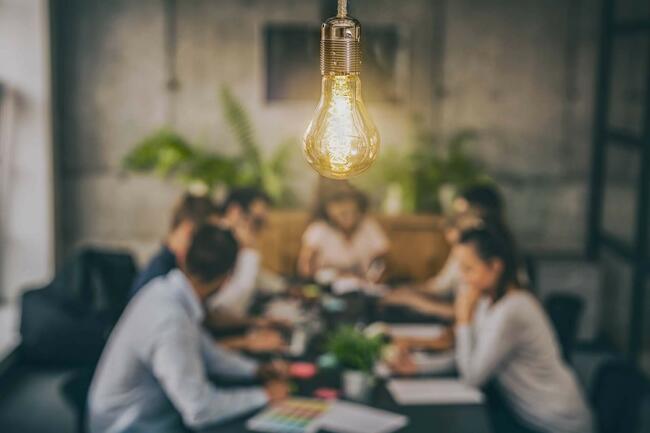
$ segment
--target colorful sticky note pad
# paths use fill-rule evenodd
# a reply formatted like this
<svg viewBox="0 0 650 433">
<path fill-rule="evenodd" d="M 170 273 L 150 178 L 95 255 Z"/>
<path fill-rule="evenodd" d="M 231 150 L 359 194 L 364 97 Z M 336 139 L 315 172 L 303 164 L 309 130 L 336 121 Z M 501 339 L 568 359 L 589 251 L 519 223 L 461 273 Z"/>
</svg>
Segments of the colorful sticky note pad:
<svg viewBox="0 0 650 433">
<path fill-rule="evenodd" d="M 314 364 L 305 362 L 297 362 L 290 365 L 289 370 L 290 375 L 295 378 L 302 379 L 308 379 L 313 377 L 317 373 L 317 368 Z"/>
<path fill-rule="evenodd" d="M 329 409 L 329 403 L 322 400 L 315 399 L 295 398 L 278 403 L 247 421 L 247 428 L 254 431 L 270 433 L 280 432 L 285 433 L 307 433 L 317 420 L 321 416 Z"/>
</svg>

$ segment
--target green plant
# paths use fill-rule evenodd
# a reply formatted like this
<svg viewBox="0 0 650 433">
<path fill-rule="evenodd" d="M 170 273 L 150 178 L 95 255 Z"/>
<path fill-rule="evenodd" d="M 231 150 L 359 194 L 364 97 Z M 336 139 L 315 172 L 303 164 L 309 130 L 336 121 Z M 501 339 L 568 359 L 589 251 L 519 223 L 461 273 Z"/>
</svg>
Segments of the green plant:
<svg viewBox="0 0 650 433">
<path fill-rule="evenodd" d="M 478 139 L 477 132 L 468 129 L 460 130 L 452 134 L 446 139 L 439 137 L 427 130 L 418 127 L 415 136 L 415 151 L 412 155 L 416 206 L 419 211 L 441 211 L 443 207 L 440 194 L 442 187 L 447 186 L 457 191 L 475 184 L 491 181 L 479 163 L 472 159 L 466 152 L 465 148 Z"/>
<path fill-rule="evenodd" d="M 228 87 L 223 86 L 221 92 L 221 99 L 225 118 L 241 150 L 241 162 L 240 167 L 241 175 L 245 182 L 261 187 L 278 203 L 290 204 L 293 200 L 293 194 L 287 183 L 288 164 L 297 146 L 295 140 L 291 139 L 286 140 L 277 147 L 268 159 L 263 158 L 250 118 L 245 108 L 234 96 Z"/>
<path fill-rule="evenodd" d="M 401 188 L 402 198 L 402 210 L 405 212 L 413 212 L 416 208 L 415 185 L 415 179 L 413 175 L 413 162 L 411 153 L 397 150 L 398 149 L 394 146 L 382 150 L 374 166 L 364 174 L 352 180 L 353 183 L 361 189 L 367 191 L 371 194 L 373 201 L 380 201 L 385 197 L 391 185 L 397 185 Z"/>
<path fill-rule="evenodd" d="M 122 166 L 125 170 L 140 173 L 151 173 L 167 179 L 173 179 L 190 189 L 195 189 L 200 192 L 209 193 L 221 184 L 229 187 L 238 186 L 255 186 L 263 189 L 280 205 L 291 205 L 295 198 L 287 182 L 290 158 L 297 147 L 294 140 L 287 140 L 278 146 L 268 159 L 263 158 L 259 144 L 256 140 L 251 120 L 243 105 L 237 100 L 227 87 L 223 87 L 220 96 L 225 118 L 240 149 L 240 155 L 233 157 L 214 153 L 190 143 L 177 133 L 167 128 L 160 129 L 141 140 L 123 159 Z"/>
<path fill-rule="evenodd" d="M 382 151 L 376 164 L 369 171 L 352 181 L 362 189 L 371 192 L 375 201 L 385 196 L 390 185 L 399 185 L 402 197 L 402 210 L 410 211 L 440 212 L 444 207 L 441 198 L 441 190 L 446 186 L 457 191 L 474 184 L 491 181 L 479 163 L 472 159 L 466 150 L 467 146 L 478 140 L 478 134 L 474 131 L 467 129 L 456 131 L 448 137 L 438 136 L 422 125 L 422 121 L 416 118 L 413 124 L 413 131 L 410 141 L 403 146 L 388 146 Z"/>
<path fill-rule="evenodd" d="M 164 178 L 175 178 L 187 188 L 198 187 L 206 191 L 210 191 L 220 184 L 234 185 L 242 183 L 238 177 L 238 165 L 235 159 L 210 153 L 189 144 L 183 137 L 168 129 L 161 129 L 144 138 L 123 159 L 122 164 L 123 168 L 129 171 L 141 173 L 153 173 Z"/>
<path fill-rule="evenodd" d="M 245 182 L 257 186 L 261 186 L 263 182 L 262 177 L 262 159 L 257 142 L 256 142 L 252 125 L 248 114 L 241 103 L 235 98 L 228 87 L 223 86 L 221 90 L 221 104 L 224 111 L 224 116 L 240 148 L 240 165 L 241 175 Z"/>
<path fill-rule="evenodd" d="M 335 331 L 327 340 L 327 350 L 334 355 L 341 366 L 348 369 L 357 370 L 370 373 L 380 356 L 384 343 L 381 336 L 368 337 L 362 332 L 350 326 L 342 326 Z"/>
<path fill-rule="evenodd" d="M 142 139 L 124 158 L 122 165 L 126 170 L 137 172 L 148 172 L 152 171 L 161 176 L 167 176 L 177 169 L 192 156 L 193 150 L 189 144 L 181 137 L 172 131 L 166 129 L 162 129 Z"/>
</svg>

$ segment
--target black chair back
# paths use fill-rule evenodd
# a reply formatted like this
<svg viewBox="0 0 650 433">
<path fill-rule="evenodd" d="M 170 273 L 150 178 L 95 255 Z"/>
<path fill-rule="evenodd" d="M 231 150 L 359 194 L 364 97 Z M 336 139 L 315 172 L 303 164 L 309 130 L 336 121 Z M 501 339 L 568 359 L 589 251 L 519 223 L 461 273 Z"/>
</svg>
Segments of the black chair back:
<svg viewBox="0 0 650 433">
<path fill-rule="evenodd" d="M 640 412 L 643 399 L 649 392 L 648 381 L 636 367 L 624 361 L 611 361 L 602 365 L 597 372 L 592 395 L 592 401 L 599 433 L 634 433 L 638 431 Z"/>
<path fill-rule="evenodd" d="M 128 302 L 128 291 L 136 273 L 135 263 L 131 255 L 124 252 L 87 248 L 79 251 L 58 271 L 54 279 L 45 287 L 23 293 L 21 305 L 21 321 L 20 325 L 22 354 L 26 361 L 47 365 L 76 366 L 94 366 L 110 332 Z"/>
<path fill-rule="evenodd" d="M 94 372 L 94 368 L 84 368 L 76 371 L 62 384 L 61 391 L 65 401 L 72 407 L 75 412 L 77 433 L 87 433 L 86 421 L 87 413 L 87 399 Z"/>
<path fill-rule="evenodd" d="M 584 306 L 584 301 L 577 296 L 569 294 L 558 294 L 550 294 L 546 299 L 544 305 L 555 330 L 562 352 L 564 359 L 568 362 L 570 362 L 577 335 L 578 329 Z"/>
</svg>

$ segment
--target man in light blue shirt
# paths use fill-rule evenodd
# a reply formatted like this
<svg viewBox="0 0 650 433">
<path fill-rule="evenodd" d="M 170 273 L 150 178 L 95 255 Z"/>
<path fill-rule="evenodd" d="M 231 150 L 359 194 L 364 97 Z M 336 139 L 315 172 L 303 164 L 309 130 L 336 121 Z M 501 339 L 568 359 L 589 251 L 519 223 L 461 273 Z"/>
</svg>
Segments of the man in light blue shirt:
<svg viewBox="0 0 650 433">
<path fill-rule="evenodd" d="M 205 300 L 219 290 L 233 268 L 237 256 L 238 244 L 230 232 L 213 226 L 203 226 L 196 231 L 187 255 L 184 271 L 177 269 L 162 277 L 156 278 L 143 288 L 131 302 L 113 331 L 102 356 L 90 390 L 88 404 L 90 433 L 146 432 L 150 433 L 178 431 L 184 425 L 192 429 L 199 429 L 252 411 L 271 401 L 286 397 L 288 390 L 286 383 L 274 380 L 261 387 L 218 389 L 207 379 L 210 374 L 247 378 L 255 376 L 259 369 L 256 363 L 219 347 L 213 343 L 202 328 Z"/>
</svg>

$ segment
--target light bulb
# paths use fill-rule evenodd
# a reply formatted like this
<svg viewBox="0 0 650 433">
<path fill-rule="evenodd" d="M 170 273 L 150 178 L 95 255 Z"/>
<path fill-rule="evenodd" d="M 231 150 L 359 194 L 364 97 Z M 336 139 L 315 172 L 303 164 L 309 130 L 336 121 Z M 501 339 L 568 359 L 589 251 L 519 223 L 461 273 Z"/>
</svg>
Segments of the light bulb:
<svg viewBox="0 0 650 433">
<path fill-rule="evenodd" d="M 321 63 L 322 85 L 321 98 L 314 115 L 305 133 L 303 141 L 303 150 L 308 163 L 323 176 L 334 179 L 343 179 L 358 175 L 370 167 L 378 155 L 380 140 L 377 130 L 369 116 L 361 96 L 360 65 L 360 27 L 359 22 L 346 16 L 337 16 L 326 21 L 321 28 Z"/>
</svg>

